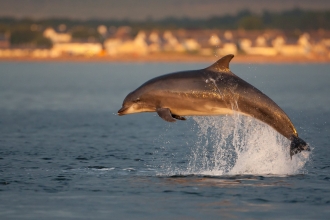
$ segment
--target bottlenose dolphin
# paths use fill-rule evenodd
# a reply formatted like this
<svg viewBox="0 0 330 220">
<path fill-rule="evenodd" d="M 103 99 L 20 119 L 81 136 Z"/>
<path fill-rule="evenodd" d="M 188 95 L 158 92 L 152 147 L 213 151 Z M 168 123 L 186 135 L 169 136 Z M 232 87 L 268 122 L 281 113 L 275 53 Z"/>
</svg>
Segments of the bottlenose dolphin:
<svg viewBox="0 0 330 220">
<path fill-rule="evenodd" d="M 255 118 L 269 125 L 282 135 L 291 141 L 290 150 L 290 156 L 305 150 L 310 149 L 306 142 L 300 138 L 293 124 L 285 112 L 271 99 L 256 88 L 243 80 L 231 72 L 229 68 L 229 63 L 235 55 L 228 55 L 223 57 L 212 65 L 204 69 L 180 72 L 163 75 L 149 80 L 134 91 L 128 94 L 123 103 L 122 108 L 118 111 L 118 115 L 123 115 L 142 112 L 157 112 L 160 117 L 166 121 L 171 122 L 178 120 L 185 120 L 184 116 L 203 116 L 231 114 L 235 112 Z"/>
</svg>

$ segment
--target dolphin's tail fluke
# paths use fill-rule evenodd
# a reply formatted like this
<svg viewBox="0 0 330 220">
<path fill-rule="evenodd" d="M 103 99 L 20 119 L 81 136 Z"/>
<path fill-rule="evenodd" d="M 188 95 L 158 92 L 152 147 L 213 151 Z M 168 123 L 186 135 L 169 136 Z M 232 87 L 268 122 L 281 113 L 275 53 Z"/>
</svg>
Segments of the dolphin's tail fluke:
<svg viewBox="0 0 330 220">
<path fill-rule="evenodd" d="M 292 135 L 291 139 L 290 152 L 290 156 L 292 160 L 292 156 L 304 150 L 309 151 L 310 151 L 310 147 L 309 146 L 305 141 L 300 138 L 296 136 Z"/>
</svg>

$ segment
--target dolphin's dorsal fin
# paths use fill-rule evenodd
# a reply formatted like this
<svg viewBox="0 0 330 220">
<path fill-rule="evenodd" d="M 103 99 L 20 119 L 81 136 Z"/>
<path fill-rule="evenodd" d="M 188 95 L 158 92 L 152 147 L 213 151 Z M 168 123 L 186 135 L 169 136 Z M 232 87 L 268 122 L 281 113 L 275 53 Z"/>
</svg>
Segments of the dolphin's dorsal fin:
<svg viewBox="0 0 330 220">
<path fill-rule="evenodd" d="M 205 69 L 217 72 L 230 72 L 229 65 L 230 62 L 234 56 L 235 55 L 230 54 L 228 55 L 227 55 L 223 57 L 213 64 L 207 68 Z"/>
</svg>

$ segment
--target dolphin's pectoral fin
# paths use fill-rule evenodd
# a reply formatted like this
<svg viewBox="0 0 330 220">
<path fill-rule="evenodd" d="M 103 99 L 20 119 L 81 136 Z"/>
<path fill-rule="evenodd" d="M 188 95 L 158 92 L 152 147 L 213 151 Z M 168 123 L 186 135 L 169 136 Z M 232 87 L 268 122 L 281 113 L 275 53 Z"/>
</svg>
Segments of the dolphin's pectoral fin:
<svg viewBox="0 0 330 220">
<path fill-rule="evenodd" d="M 170 122 L 174 122 L 177 121 L 173 118 L 169 108 L 157 108 L 156 111 L 159 116 L 166 121 Z"/>
<path fill-rule="evenodd" d="M 172 117 L 179 120 L 186 120 L 186 118 L 181 116 L 172 114 Z"/>
</svg>

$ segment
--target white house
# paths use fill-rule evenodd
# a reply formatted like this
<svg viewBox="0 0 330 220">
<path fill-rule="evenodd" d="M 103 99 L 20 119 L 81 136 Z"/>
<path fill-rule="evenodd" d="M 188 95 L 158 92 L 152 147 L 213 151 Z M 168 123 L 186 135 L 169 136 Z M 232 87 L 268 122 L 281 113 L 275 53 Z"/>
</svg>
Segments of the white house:
<svg viewBox="0 0 330 220">
<path fill-rule="evenodd" d="M 165 31 L 163 35 L 164 41 L 165 41 L 163 47 L 164 51 L 179 52 L 183 52 L 185 51 L 185 47 L 180 43 L 177 37 L 173 35 L 171 31 Z"/>
<path fill-rule="evenodd" d="M 279 37 L 274 40 L 273 43 L 274 46 L 277 50 L 280 55 L 289 56 L 305 56 L 310 54 L 311 50 L 311 46 L 310 39 L 309 35 L 305 33 L 306 34 L 301 35 L 298 40 L 295 44 L 287 44 L 284 39 L 283 37 Z"/>
<path fill-rule="evenodd" d="M 145 55 L 149 53 L 148 45 L 146 41 L 146 36 L 145 32 L 142 31 L 141 30 L 133 40 L 129 39 L 113 38 L 108 39 L 104 42 L 104 46 L 107 53 L 108 54 L 112 56 L 122 55 L 126 54 L 137 55 Z"/>
<path fill-rule="evenodd" d="M 52 28 L 48 28 L 43 32 L 43 36 L 50 39 L 54 43 L 66 43 L 70 42 L 72 38 L 70 34 L 66 33 L 58 33 Z"/>
<path fill-rule="evenodd" d="M 148 38 L 148 43 L 149 51 L 152 52 L 160 52 L 162 49 L 162 41 L 158 33 L 154 31 L 151 33 L 150 34 Z"/>
<path fill-rule="evenodd" d="M 257 38 L 254 42 L 250 39 L 246 38 L 241 39 L 239 43 L 240 47 L 246 54 L 251 55 L 274 56 L 278 54 L 277 49 L 267 43 L 267 40 L 265 36 L 261 35 L 257 37 Z"/>
<path fill-rule="evenodd" d="M 230 54 L 234 54 L 235 56 L 237 53 L 237 45 L 235 43 L 231 42 L 229 42 L 222 44 L 217 50 L 217 54 L 222 56 Z"/>
<path fill-rule="evenodd" d="M 188 39 L 184 39 L 183 44 L 184 47 L 186 51 L 198 51 L 201 47 L 201 45 L 197 42 L 198 41 L 192 38 L 186 38 Z"/>
<path fill-rule="evenodd" d="M 99 43 L 56 43 L 58 44 L 54 44 L 52 49 L 52 54 L 60 56 L 61 55 L 73 55 L 90 56 L 99 55 L 102 51 L 102 45 Z"/>
</svg>

